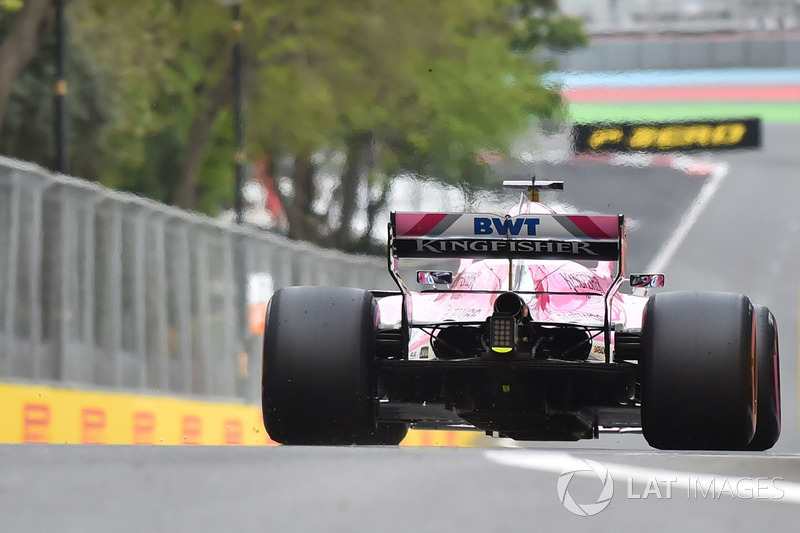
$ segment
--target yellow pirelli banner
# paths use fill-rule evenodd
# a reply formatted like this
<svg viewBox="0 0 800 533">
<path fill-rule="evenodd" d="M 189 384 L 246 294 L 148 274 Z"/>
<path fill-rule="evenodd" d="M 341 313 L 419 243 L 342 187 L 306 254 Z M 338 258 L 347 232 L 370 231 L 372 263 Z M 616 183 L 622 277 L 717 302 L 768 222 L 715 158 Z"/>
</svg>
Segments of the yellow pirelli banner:
<svg viewBox="0 0 800 533">
<path fill-rule="evenodd" d="M 244 404 L 203 401 L 166 397 L 77 390 L 47 386 L 0 383 L 0 408 L 2 415 L 0 426 L 0 443 L 53 443 L 199 445 L 275 445 L 264 429 L 260 407 Z M 473 432 L 437 431 L 411 431 L 402 444 L 408 446 L 473 446 L 482 434 Z"/>
<path fill-rule="evenodd" d="M 615 123 L 573 124 L 571 138 L 575 152 L 622 152 L 641 151 L 646 152 L 709 151 L 749 148 L 757 148 L 761 146 L 761 120 L 757 118 L 741 118 L 725 120 L 707 120 L 675 122 L 641 123 Z"/>
</svg>

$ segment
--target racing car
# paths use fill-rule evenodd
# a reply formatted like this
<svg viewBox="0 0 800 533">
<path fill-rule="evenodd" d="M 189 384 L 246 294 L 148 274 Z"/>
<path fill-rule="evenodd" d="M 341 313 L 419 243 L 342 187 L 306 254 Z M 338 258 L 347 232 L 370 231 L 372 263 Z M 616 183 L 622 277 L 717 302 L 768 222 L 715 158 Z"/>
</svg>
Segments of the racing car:
<svg viewBox="0 0 800 533">
<path fill-rule="evenodd" d="M 777 322 L 767 306 L 753 305 L 745 295 L 716 292 L 648 292 L 665 284 L 662 273 L 625 274 L 626 228 L 624 215 L 560 214 L 539 201 L 540 190 L 563 190 L 563 181 L 504 181 L 505 188 L 521 191 L 519 202 L 506 214 L 391 212 L 388 228 L 388 268 L 399 290 L 385 291 L 335 287 L 286 287 L 275 292 L 268 306 L 263 349 L 262 403 L 265 426 L 272 439 L 283 444 L 318 445 L 372 444 L 397 445 L 411 427 L 422 429 L 476 429 L 492 436 L 522 440 L 553 441 L 597 438 L 601 432 L 640 431 L 651 446 L 662 449 L 767 450 L 777 442 L 781 424 Z M 415 271 L 419 290 L 409 288 L 407 263 L 439 267 Z M 627 281 L 630 293 L 620 291 Z"/>
</svg>

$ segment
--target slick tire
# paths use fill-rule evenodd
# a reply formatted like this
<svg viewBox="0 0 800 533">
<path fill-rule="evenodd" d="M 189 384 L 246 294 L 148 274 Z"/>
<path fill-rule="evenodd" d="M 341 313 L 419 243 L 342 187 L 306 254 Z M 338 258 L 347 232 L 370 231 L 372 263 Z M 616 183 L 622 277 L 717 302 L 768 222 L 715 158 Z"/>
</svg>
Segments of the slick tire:
<svg viewBox="0 0 800 533">
<path fill-rule="evenodd" d="M 391 423 L 379 422 L 374 432 L 371 436 L 368 441 L 369 444 L 378 445 L 399 445 L 407 435 L 410 426 L 406 423 Z"/>
<path fill-rule="evenodd" d="M 272 297 L 267 314 L 263 355 L 262 406 L 265 426 L 271 438 L 281 444 L 327 445 L 369 444 L 376 431 L 376 404 L 374 398 L 373 373 L 376 341 L 377 311 L 375 298 L 366 291 L 358 289 L 323 287 L 292 287 L 279 290 Z"/>
<path fill-rule="evenodd" d="M 768 308 L 757 304 L 754 308 L 756 319 L 756 352 L 757 374 L 757 411 L 755 435 L 747 447 L 748 450 L 762 451 L 772 448 L 778 440 L 781 430 L 780 384 L 778 339 L 777 324 L 774 317 Z"/>
<path fill-rule="evenodd" d="M 658 294 L 650 298 L 645 308 L 642 327 L 643 349 L 641 374 L 642 400 L 642 427 L 645 438 L 651 446 L 662 449 L 701 450 L 740 450 L 747 447 L 755 434 L 755 358 L 754 339 L 755 319 L 753 307 L 747 297 L 736 294 L 708 292 L 678 292 Z"/>
</svg>

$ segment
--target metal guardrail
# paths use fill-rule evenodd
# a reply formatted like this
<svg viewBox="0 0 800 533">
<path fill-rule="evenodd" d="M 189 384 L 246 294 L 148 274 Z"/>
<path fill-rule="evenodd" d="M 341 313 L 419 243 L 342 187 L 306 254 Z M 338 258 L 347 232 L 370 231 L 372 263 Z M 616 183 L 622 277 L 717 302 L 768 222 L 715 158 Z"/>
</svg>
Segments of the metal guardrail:
<svg viewBox="0 0 800 533">
<path fill-rule="evenodd" d="M 800 29 L 800 2 L 796 0 L 560 0 L 559 5 L 564 12 L 579 17 L 590 35 L 610 35 L 668 33 L 751 32 L 770 32 Z"/>
<path fill-rule="evenodd" d="M 563 71 L 585 72 L 663 70 L 744 68 L 753 69 L 776 68 L 780 69 L 800 67 L 800 36 L 777 38 L 763 38 L 750 34 L 740 34 L 736 38 L 722 39 L 711 37 L 683 38 L 656 40 L 651 39 L 596 41 L 589 47 L 576 50 L 557 56 L 559 68 Z"/>
<path fill-rule="evenodd" d="M 258 315 L 274 289 L 292 285 L 335 285 L 374 288 L 394 288 L 383 258 L 354 256 L 293 241 L 271 234 L 227 224 L 77 179 L 55 175 L 35 165 L 0 157 L 0 380 L 46 382 L 105 389 L 145 390 L 158 393 L 237 399 L 253 403 L 260 399 L 261 337 L 248 326 L 248 307 Z"/>
</svg>

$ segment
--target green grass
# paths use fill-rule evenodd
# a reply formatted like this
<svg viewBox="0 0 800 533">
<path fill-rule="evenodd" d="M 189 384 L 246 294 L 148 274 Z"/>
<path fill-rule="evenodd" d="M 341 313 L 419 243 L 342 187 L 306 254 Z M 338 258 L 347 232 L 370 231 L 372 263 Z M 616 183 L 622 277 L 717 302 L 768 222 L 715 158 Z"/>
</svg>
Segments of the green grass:
<svg viewBox="0 0 800 533">
<path fill-rule="evenodd" d="M 800 102 L 778 103 L 752 102 L 726 102 L 722 103 L 704 102 L 682 102 L 666 104 L 639 103 L 633 104 L 590 104 L 578 103 L 569 105 L 569 112 L 572 119 L 577 122 L 618 121 L 660 121 L 718 119 L 758 117 L 767 122 L 800 122 Z"/>
</svg>

